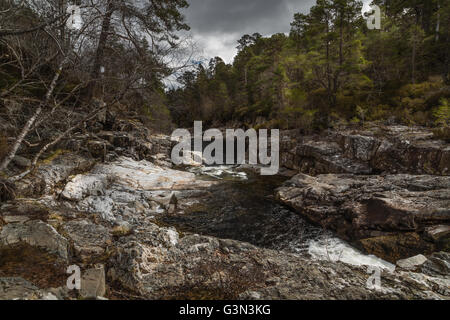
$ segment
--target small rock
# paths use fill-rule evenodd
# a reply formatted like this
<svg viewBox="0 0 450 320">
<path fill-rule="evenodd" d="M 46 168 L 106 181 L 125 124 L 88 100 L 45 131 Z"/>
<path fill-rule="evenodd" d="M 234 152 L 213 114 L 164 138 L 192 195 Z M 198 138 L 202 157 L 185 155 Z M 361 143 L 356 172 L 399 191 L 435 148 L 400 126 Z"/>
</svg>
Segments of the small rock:
<svg viewBox="0 0 450 320">
<path fill-rule="evenodd" d="M 119 237 L 126 236 L 132 233 L 132 227 L 129 223 L 125 222 L 120 222 L 119 225 L 113 228 L 112 233 L 115 236 Z"/>
<path fill-rule="evenodd" d="M 58 298 L 52 293 L 49 292 L 45 294 L 44 295 L 42 298 L 42 300 L 58 300 Z"/>
<path fill-rule="evenodd" d="M 106 294 L 105 274 L 104 265 L 98 265 L 94 268 L 90 269 L 86 271 L 82 274 L 81 283 L 80 295 L 84 298 L 90 299 L 94 299 L 98 297 L 102 297 Z"/>
<path fill-rule="evenodd" d="M 410 258 L 397 261 L 397 266 L 405 270 L 412 271 L 416 270 L 427 261 L 426 257 L 422 255 L 418 255 Z"/>
</svg>

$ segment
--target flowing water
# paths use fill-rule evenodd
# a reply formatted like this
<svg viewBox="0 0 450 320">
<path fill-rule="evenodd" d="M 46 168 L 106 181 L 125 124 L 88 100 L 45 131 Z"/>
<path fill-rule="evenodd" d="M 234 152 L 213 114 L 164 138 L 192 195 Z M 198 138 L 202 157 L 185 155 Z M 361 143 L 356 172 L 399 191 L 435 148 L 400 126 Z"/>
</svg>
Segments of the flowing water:
<svg viewBox="0 0 450 320">
<path fill-rule="evenodd" d="M 274 199 L 275 189 L 281 186 L 288 178 L 280 176 L 261 176 L 254 171 L 241 169 L 235 166 L 223 166 L 203 167 L 191 167 L 185 170 L 195 173 L 200 179 L 213 180 L 219 180 L 218 184 L 208 189 L 210 196 L 194 209 L 179 215 L 166 215 L 161 220 L 166 224 L 174 226 L 182 231 L 247 242 L 260 247 L 288 252 L 306 256 L 312 259 L 325 259 L 335 261 L 339 260 L 353 265 L 371 265 L 393 270 L 394 266 L 374 256 L 365 255 L 331 233 L 311 224 L 296 213 L 280 204 Z"/>
</svg>

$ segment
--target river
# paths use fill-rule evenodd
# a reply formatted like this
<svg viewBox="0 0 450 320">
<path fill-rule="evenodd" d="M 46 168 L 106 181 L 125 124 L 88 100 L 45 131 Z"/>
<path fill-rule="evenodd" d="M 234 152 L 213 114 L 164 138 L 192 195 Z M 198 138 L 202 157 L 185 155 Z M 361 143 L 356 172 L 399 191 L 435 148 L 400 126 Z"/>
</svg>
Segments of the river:
<svg viewBox="0 0 450 320">
<path fill-rule="evenodd" d="M 275 189 L 281 186 L 288 178 L 281 176 L 261 176 L 253 170 L 249 170 L 236 166 L 203 166 L 199 167 L 188 167 L 184 169 L 197 175 L 199 179 L 210 180 L 220 182 L 208 189 L 210 195 L 192 210 L 179 214 L 165 215 L 160 219 L 164 224 L 176 227 L 179 231 L 247 242 L 260 247 L 293 253 L 306 256 L 311 259 L 339 261 L 355 265 L 368 265 L 393 270 L 395 266 L 372 255 L 366 255 L 332 233 L 310 223 L 304 219 L 298 214 L 278 203 L 274 197 Z"/>
</svg>

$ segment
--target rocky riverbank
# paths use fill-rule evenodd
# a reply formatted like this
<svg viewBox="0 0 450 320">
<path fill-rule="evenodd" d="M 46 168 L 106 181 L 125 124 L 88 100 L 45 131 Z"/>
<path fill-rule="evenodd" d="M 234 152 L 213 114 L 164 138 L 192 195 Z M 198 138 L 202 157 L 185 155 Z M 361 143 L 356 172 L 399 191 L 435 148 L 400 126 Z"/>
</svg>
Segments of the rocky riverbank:
<svg viewBox="0 0 450 320">
<path fill-rule="evenodd" d="M 372 125 L 368 124 L 365 129 L 342 129 L 325 133 L 321 135 L 307 136 L 301 135 L 296 131 L 284 132 L 281 143 L 281 164 L 286 167 L 307 174 L 313 175 L 335 173 L 366 174 L 373 174 L 388 173 L 392 174 L 441 175 L 450 175 L 450 144 L 433 138 L 433 133 L 429 130 L 417 127 Z"/>
<path fill-rule="evenodd" d="M 310 220 L 326 228 L 334 231 L 344 239 L 357 242 L 360 248 L 392 262 L 418 254 L 430 254 L 436 251 L 449 251 L 450 241 L 450 180 L 449 176 L 450 160 L 450 144 L 433 138 L 433 134 L 425 129 L 398 126 L 382 127 L 369 127 L 368 129 L 357 131 L 342 130 L 321 136 L 292 138 L 292 133 L 287 133 L 283 140 L 283 159 L 286 166 L 298 170 L 303 173 L 294 177 L 278 190 L 277 196 L 279 200 Z"/>
<path fill-rule="evenodd" d="M 245 242 L 180 230 L 168 224 L 162 217 L 196 213 L 213 194 L 213 188 L 222 182 L 218 179 L 205 179 L 197 174 L 172 168 L 168 158 L 171 145 L 168 137 L 152 135 L 137 125 L 118 121 L 99 127 L 97 132 L 79 135 L 61 143 L 62 150 L 51 155 L 41 163 L 36 172 L 17 183 L 17 198 L 0 204 L 0 299 L 230 299 L 450 299 L 448 239 L 448 177 L 396 175 L 323 175 L 315 176 L 297 175 L 277 192 L 280 200 L 311 220 L 337 232 L 342 238 L 360 241 L 368 252 L 384 255 L 386 244 L 367 240 L 410 234 L 427 244 L 415 252 L 426 255 L 399 262 L 396 271 L 388 268 L 381 270 L 381 288 L 369 288 L 367 284 L 372 274 L 367 267 L 343 263 L 331 258 L 320 260 L 291 252 L 266 248 Z M 81 290 L 70 291 L 66 285 L 68 266 L 77 265 L 81 270 Z M 399 246 L 389 261 L 408 257 L 409 251 Z M 294 169 L 304 168 L 301 162 L 289 166 Z M 18 158 L 10 172 L 19 171 Z M 446 173 L 445 164 L 435 169 Z M 323 165 L 314 164 L 315 170 Z"/>
</svg>

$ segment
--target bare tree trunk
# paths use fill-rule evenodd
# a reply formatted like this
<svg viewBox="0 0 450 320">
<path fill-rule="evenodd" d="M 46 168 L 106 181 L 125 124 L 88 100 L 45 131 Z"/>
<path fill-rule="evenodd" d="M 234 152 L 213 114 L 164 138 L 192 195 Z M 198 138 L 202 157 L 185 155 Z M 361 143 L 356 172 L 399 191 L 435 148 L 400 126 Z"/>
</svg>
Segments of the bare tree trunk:
<svg viewBox="0 0 450 320">
<path fill-rule="evenodd" d="M 55 75 L 46 94 L 43 102 L 38 107 L 33 115 L 27 122 L 19 135 L 8 153 L 2 162 L 0 166 L 0 172 L 5 170 L 9 164 L 15 156 L 20 146 L 32 127 L 36 120 L 42 112 L 44 107 L 49 101 L 51 97 L 56 86 L 58 80 L 62 72 L 64 66 L 68 60 L 68 55 L 61 62 Z"/>
<path fill-rule="evenodd" d="M 342 67 L 343 63 L 343 12 L 341 12 L 340 15 L 340 33 L 339 50 L 339 66 Z"/>
<path fill-rule="evenodd" d="M 440 3 L 438 0 L 437 7 L 438 7 L 437 18 L 436 29 L 435 42 L 438 42 L 439 41 L 440 25 Z"/>
<path fill-rule="evenodd" d="M 247 65 L 245 65 L 244 74 L 245 83 L 245 87 L 249 86 L 248 85 L 248 81 L 247 77 L 248 71 L 247 67 L 248 69 Z"/>
<path fill-rule="evenodd" d="M 417 46 L 415 38 L 413 41 L 412 58 L 412 84 L 415 84 L 416 82 L 416 56 Z"/>
<path fill-rule="evenodd" d="M 92 68 L 91 77 L 94 81 L 93 81 L 88 94 L 92 97 L 97 86 L 97 82 L 96 79 L 98 79 L 100 74 L 100 70 L 103 64 L 104 60 L 104 53 L 106 46 L 111 26 L 111 19 L 113 14 L 115 10 L 115 6 L 114 5 L 113 0 L 109 0 L 107 3 L 107 7 L 105 15 L 103 19 L 101 32 L 96 52 L 94 63 Z"/>
</svg>

